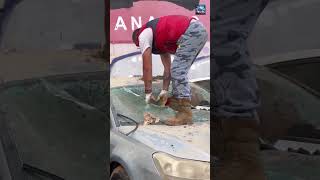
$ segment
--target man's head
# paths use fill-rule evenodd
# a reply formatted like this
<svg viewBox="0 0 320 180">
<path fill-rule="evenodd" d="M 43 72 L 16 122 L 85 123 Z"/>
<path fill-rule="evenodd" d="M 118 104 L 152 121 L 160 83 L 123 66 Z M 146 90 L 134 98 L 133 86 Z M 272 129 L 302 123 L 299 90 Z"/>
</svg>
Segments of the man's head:
<svg viewBox="0 0 320 180">
<path fill-rule="evenodd" d="M 138 39 L 138 33 L 140 29 L 139 27 L 138 29 L 134 30 L 132 34 L 132 41 L 137 45 L 135 46 L 139 46 Z"/>
</svg>

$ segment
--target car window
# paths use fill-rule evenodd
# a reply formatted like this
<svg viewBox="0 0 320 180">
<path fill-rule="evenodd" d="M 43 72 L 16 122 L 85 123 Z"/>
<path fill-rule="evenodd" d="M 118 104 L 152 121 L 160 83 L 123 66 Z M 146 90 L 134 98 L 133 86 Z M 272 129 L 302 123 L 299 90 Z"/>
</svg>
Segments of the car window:
<svg viewBox="0 0 320 180">
<path fill-rule="evenodd" d="M 320 94 L 320 78 L 319 80 L 320 74 L 320 70 L 319 72 L 320 66 L 320 57 L 311 57 L 313 58 L 308 58 L 304 59 L 294 60 L 268 65 L 270 67 L 296 80 L 300 83 L 311 88 L 316 91 Z"/>
<path fill-rule="evenodd" d="M 294 136 L 306 138 L 313 138 L 320 139 L 320 98 L 314 94 L 300 86 L 294 81 L 289 80 L 277 72 L 272 71 L 267 68 L 261 67 L 257 67 L 256 71 L 258 84 L 259 84 L 261 99 L 261 104 L 259 108 L 259 113 L 263 128 L 262 132 L 265 137 L 271 138 L 276 138 L 288 136 Z"/>
</svg>

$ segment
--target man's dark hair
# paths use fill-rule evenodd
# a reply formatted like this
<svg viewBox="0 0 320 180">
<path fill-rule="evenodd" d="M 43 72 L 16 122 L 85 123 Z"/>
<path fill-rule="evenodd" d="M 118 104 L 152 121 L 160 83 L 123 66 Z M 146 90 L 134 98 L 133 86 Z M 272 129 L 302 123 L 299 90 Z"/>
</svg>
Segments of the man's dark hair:
<svg viewBox="0 0 320 180">
<path fill-rule="evenodd" d="M 138 31 L 139 33 L 140 28 L 139 28 L 135 30 L 134 30 L 132 34 L 132 40 L 135 44 L 135 41 L 137 37 Z"/>
</svg>

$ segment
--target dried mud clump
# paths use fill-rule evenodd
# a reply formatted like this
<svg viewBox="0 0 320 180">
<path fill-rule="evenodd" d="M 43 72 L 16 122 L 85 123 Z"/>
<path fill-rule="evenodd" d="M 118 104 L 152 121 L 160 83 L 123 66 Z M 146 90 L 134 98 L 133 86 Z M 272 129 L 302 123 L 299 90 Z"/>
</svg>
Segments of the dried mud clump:
<svg viewBox="0 0 320 180">
<path fill-rule="evenodd" d="M 145 114 L 144 112 L 144 120 L 143 125 L 148 125 L 157 123 L 161 120 L 150 113 L 146 112 Z"/>
</svg>

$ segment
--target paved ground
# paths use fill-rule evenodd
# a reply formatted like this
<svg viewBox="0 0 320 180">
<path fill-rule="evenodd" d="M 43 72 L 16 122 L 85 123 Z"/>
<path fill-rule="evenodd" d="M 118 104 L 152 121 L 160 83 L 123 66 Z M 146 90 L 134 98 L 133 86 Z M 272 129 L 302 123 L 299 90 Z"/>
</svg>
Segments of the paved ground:
<svg viewBox="0 0 320 180">
<path fill-rule="evenodd" d="M 104 40 L 104 1 L 78 0 L 58 0 L 54 1 L 32 0 L 23 1 L 11 0 L 0 0 L 5 3 L 5 11 L 0 12 L 0 26 L 1 30 L 0 39 L 0 81 L 23 79 L 39 76 L 68 73 L 102 70 L 107 69 L 102 59 L 91 58 L 95 54 L 94 50 L 87 52 L 74 49 L 96 49 Z"/>
<path fill-rule="evenodd" d="M 35 0 L 27 0 L 16 4 L 14 9 L 9 12 L 5 20 L 3 20 L 3 30 L 1 48 L 34 49 L 70 49 L 76 44 L 90 43 L 99 44 L 104 43 L 104 1 L 80 0 L 57 0 L 53 1 Z M 15 1 L 13 0 L 5 0 L 8 1 Z"/>
<path fill-rule="evenodd" d="M 84 72 L 97 71 L 101 71 L 106 70 L 106 65 L 103 59 L 95 58 L 91 56 L 97 52 L 89 52 L 73 50 L 67 50 L 65 51 L 14 51 L 0 52 L 0 77 L 1 81 L 6 81 L 15 80 L 26 79 L 34 77 L 40 77 L 49 75 L 53 75 L 71 73 Z"/>
</svg>

